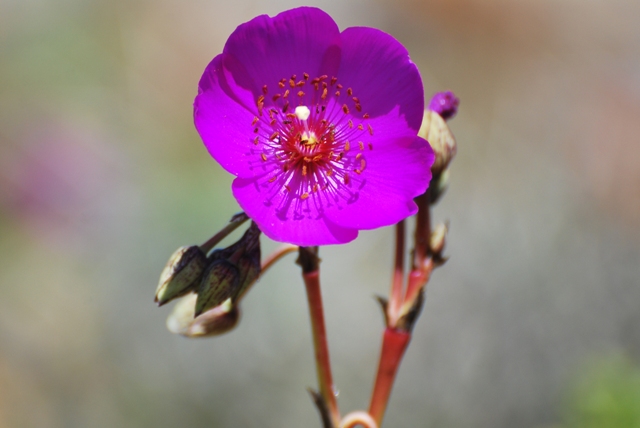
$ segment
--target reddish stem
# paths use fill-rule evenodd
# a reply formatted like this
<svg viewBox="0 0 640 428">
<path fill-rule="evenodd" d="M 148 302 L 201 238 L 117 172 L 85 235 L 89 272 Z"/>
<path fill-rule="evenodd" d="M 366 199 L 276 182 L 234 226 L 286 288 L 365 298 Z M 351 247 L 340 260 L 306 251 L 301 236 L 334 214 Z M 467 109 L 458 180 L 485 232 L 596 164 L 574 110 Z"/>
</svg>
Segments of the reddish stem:
<svg viewBox="0 0 640 428">
<path fill-rule="evenodd" d="M 320 394 L 323 398 L 330 414 L 335 427 L 339 426 L 340 419 L 340 415 L 335 394 L 331 371 L 327 338 L 324 319 L 322 299 L 320 290 L 319 271 L 317 270 L 307 273 L 303 273 L 303 279 L 305 284 L 309 306 L 312 331 L 319 388 Z"/>
<path fill-rule="evenodd" d="M 383 338 L 382 349 L 374 387 L 369 408 L 369 412 L 376 422 L 378 426 L 381 426 L 396 375 L 398 369 L 402 358 L 411 338 L 410 332 L 400 330 L 391 328 L 386 328 Z"/>
<path fill-rule="evenodd" d="M 405 221 L 403 220 L 396 224 L 395 232 L 395 255 L 393 279 L 389 304 L 387 310 L 387 317 L 389 326 L 395 326 L 399 315 L 400 308 L 402 304 L 403 294 L 404 268 L 405 238 Z"/>
</svg>

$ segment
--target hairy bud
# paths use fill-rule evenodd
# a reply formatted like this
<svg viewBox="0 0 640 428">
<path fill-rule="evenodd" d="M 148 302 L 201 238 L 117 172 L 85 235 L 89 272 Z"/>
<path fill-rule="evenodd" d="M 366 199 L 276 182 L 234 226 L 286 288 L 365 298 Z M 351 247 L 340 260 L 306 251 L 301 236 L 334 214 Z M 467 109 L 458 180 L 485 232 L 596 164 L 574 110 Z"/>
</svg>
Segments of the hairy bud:
<svg viewBox="0 0 640 428">
<path fill-rule="evenodd" d="M 430 144 L 436 155 L 435 161 L 431 168 L 433 175 L 437 176 L 445 170 L 455 155 L 457 148 L 455 139 L 444 119 L 438 114 L 430 110 L 426 110 L 424 114 L 422 125 L 418 133 L 419 136 L 426 139 Z"/>
<path fill-rule="evenodd" d="M 184 246 L 176 250 L 170 258 L 162 272 L 156 292 L 155 299 L 159 306 L 163 305 L 172 300 L 194 290 L 206 266 L 206 256 L 198 246 Z"/>
</svg>

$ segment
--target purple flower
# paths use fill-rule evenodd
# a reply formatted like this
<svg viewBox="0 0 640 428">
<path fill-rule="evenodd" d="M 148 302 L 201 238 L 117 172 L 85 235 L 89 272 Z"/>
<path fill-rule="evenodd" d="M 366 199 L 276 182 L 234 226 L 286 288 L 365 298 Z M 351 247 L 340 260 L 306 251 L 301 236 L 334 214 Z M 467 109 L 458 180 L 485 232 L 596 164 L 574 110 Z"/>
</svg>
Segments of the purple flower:
<svg viewBox="0 0 640 428">
<path fill-rule="evenodd" d="M 459 100 L 452 91 L 448 91 L 435 93 L 432 98 L 429 105 L 429 109 L 439 114 L 443 119 L 447 120 L 455 116 L 457 112 L 459 104 Z"/>
<path fill-rule="evenodd" d="M 394 224 L 418 211 L 413 198 L 425 192 L 431 177 L 430 167 L 435 157 L 428 143 L 416 135 L 423 117 L 424 101 L 420 75 L 404 47 L 391 36 L 373 28 L 353 27 L 341 32 L 330 16 L 316 8 L 302 7 L 281 13 L 273 18 L 263 15 L 239 26 L 229 38 L 222 53 L 213 59 L 202 76 L 194 106 L 195 125 L 211 155 L 236 178 L 231 187 L 238 203 L 267 236 L 275 240 L 306 246 L 349 242 L 357 237 L 358 231 Z"/>
</svg>

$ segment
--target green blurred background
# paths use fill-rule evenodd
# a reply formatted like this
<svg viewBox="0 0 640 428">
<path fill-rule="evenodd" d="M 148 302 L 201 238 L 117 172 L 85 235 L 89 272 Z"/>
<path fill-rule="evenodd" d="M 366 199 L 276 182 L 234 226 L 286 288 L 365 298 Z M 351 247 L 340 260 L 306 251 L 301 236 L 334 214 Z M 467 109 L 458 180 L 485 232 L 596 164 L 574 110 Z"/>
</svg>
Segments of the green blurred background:
<svg viewBox="0 0 640 428">
<path fill-rule="evenodd" d="M 273 14 L 299 4 L 291 1 L 235 0 L 0 0 L 0 409 L 0 427 L 320 427 L 305 387 L 316 386 L 305 297 L 292 255 L 265 276 L 244 301 L 242 322 L 231 334 L 208 340 L 188 340 L 168 333 L 164 324 L 169 308 L 156 309 L 152 301 L 159 274 L 169 255 L 180 245 L 203 242 L 239 209 L 230 193 L 231 178 L 209 157 L 192 125 L 192 102 L 201 72 L 237 25 L 261 13 Z M 379 27 L 404 42 L 421 71 L 427 95 L 450 88 L 461 98 L 461 111 L 450 124 L 459 142 L 449 193 L 435 211 L 435 219 L 450 219 L 449 263 L 433 275 L 425 308 L 399 375 L 386 420 L 388 427 L 484 427 L 640 428 L 640 25 L 640 3 L 632 0 L 399 0 L 312 1 L 330 13 L 342 28 L 359 25 Z M 376 365 L 382 322 L 373 294 L 386 294 L 391 273 L 391 229 L 363 232 L 354 244 L 322 249 L 324 292 L 332 358 L 342 411 L 366 407 Z M 266 251 L 276 245 L 264 239 Z"/>
</svg>

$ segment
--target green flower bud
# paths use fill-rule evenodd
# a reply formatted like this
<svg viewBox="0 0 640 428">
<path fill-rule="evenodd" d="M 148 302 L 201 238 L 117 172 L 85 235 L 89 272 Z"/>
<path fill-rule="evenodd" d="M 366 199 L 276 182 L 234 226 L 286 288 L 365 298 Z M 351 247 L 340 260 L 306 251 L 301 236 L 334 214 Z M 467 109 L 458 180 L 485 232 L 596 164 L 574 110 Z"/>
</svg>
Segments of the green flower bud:
<svg viewBox="0 0 640 428">
<path fill-rule="evenodd" d="M 237 295 L 240 285 L 240 273 L 237 266 L 233 263 L 225 259 L 216 260 L 209 265 L 202 278 L 197 294 L 197 298 L 195 306 L 195 316 L 198 316 L 207 310 L 222 304 L 225 300 L 230 299 Z"/>
<path fill-rule="evenodd" d="M 206 256 L 198 246 L 184 246 L 176 250 L 170 258 L 162 272 L 156 292 L 155 299 L 159 306 L 163 305 L 172 300 L 194 290 L 206 266 Z"/>
<path fill-rule="evenodd" d="M 439 174 L 446 169 L 450 162 L 456 154 L 457 148 L 455 139 L 444 119 L 437 113 L 427 109 L 424 114 L 422 125 L 418 133 L 419 136 L 426 139 L 430 144 L 436 155 L 435 161 L 431 168 L 432 172 L 434 176 Z"/>
</svg>

